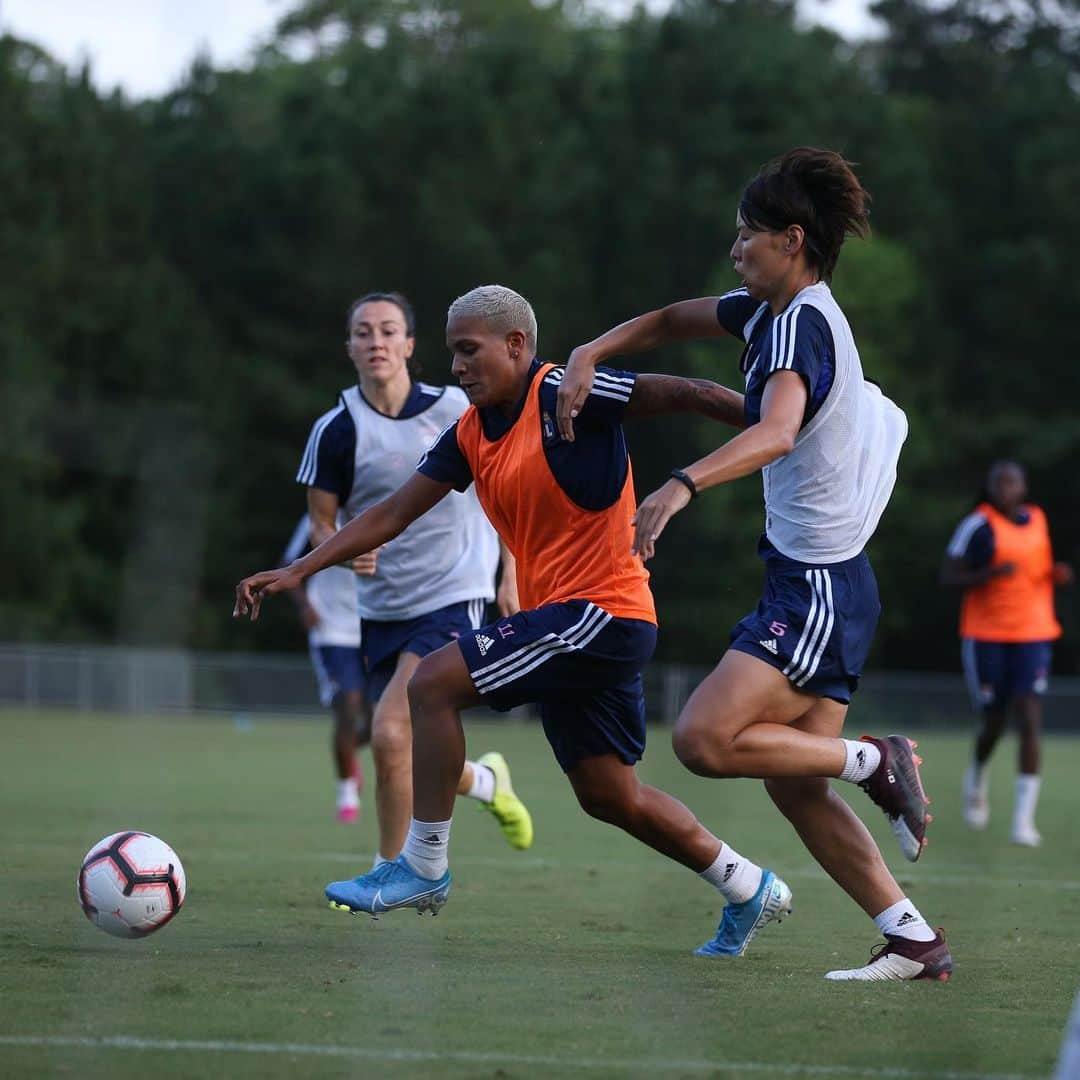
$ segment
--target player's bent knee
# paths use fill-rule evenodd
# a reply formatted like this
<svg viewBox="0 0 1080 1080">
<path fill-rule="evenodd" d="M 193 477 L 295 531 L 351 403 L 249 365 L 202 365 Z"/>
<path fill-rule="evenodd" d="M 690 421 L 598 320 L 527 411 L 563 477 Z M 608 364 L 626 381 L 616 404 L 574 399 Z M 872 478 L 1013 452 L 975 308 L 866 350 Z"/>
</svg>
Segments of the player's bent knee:
<svg viewBox="0 0 1080 1080">
<path fill-rule="evenodd" d="M 403 762 L 408 767 L 411 762 L 412 735 L 410 725 L 406 722 L 395 722 L 387 718 L 381 718 L 383 722 L 376 722 L 373 728 L 371 739 L 371 747 L 377 768 L 383 763 L 392 768 L 396 762 Z"/>
<path fill-rule="evenodd" d="M 593 818 L 622 828 L 633 817 L 633 806 L 627 804 L 626 799 L 617 794 L 597 788 L 576 788 L 575 793 L 582 810 Z"/>
<path fill-rule="evenodd" d="M 709 733 L 689 725 L 679 725 L 673 731 L 672 740 L 673 749 L 680 762 L 690 771 L 698 775 L 710 777 L 721 777 L 727 775 L 737 775 L 732 758 L 732 741 L 716 733 Z"/>
</svg>

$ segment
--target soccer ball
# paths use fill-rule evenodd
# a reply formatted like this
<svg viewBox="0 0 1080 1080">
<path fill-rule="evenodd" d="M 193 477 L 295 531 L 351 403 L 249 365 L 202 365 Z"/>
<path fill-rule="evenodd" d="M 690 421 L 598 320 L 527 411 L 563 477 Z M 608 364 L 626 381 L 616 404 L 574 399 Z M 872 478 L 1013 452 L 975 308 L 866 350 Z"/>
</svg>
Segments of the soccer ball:
<svg viewBox="0 0 1080 1080">
<path fill-rule="evenodd" d="M 186 879 L 183 867 L 175 852 L 159 838 L 143 832 L 125 831 L 109 835 L 93 846 L 82 861 L 77 880 L 77 894 L 79 902 L 88 919 L 105 932 L 118 937 L 131 938 L 143 937 L 161 928 L 178 912 L 184 901 L 186 890 Z"/>
</svg>

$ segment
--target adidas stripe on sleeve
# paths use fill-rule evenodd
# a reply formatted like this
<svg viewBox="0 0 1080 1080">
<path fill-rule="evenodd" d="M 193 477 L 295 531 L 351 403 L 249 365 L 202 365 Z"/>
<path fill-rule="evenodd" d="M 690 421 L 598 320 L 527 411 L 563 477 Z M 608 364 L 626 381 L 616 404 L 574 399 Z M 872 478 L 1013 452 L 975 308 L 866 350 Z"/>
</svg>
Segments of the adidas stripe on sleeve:
<svg viewBox="0 0 1080 1080">
<path fill-rule="evenodd" d="M 746 288 L 742 287 L 724 294 L 718 299 L 716 313 L 719 324 L 730 334 L 744 341 L 749 340 L 750 334 L 759 317 L 764 313 L 768 305 L 749 296 Z"/>
<path fill-rule="evenodd" d="M 636 379 L 636 373 L 600 366 L 596 368 L 593 385 L 578 417 L 582 423 L 597 422 L 605 424 L 617 424 L 622 421 L 626 407 L 630 400 Z M 545 376 L 543 389 L 549 393 L 557 391 L 565 372 L 564 367 L 555 367 Z"/>
<path fill-rule="evenodd" d="M 347 408 L 341 403 L 314 422 L 296 477 L 298 483 L 335 494 L 343 504 L 348 499 L 352 489 L 355 465 L 356 439 L 355 427 Z"/>
<path fill-rule="evenodd" d="M 949 557 L 962 560 L 971 569 L 979 569 L 990 564 L 994 553 L 994 542 L 992 529 L 982 513 L 976 511 L 967 515 L 956 528 L 947 547 L 947 553 Z"/>
</svg>

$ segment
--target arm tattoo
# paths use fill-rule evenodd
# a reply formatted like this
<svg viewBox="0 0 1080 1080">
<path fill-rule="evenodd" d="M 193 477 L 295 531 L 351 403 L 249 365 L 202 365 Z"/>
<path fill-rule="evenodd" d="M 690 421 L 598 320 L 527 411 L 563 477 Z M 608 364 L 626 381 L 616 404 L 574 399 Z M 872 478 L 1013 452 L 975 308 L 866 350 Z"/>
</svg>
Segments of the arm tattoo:
<svg viewBox="0 0 1080 1080">
<path fill-rule="evenodd" d="M 708 380 L 656 374 L 642 374 L 637 377 L 630 400 L 625 411 L 626 416 L 647 416 L 676 412 L 695 412 L 717 421 L 728 423 L 741 428 L 745 426 L 743 395 Z"/>
</svg>

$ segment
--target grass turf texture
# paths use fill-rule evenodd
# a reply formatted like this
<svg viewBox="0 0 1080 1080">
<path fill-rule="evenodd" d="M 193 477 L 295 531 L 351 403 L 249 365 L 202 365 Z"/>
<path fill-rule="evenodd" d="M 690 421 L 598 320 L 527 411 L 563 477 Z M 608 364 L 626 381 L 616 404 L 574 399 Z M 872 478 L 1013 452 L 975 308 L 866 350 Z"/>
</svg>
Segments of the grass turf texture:
<svg viewBox="0 0 1080 1080">
<path fill-rule="evenodd" d="M 520 1077 L 657 1075 L 723 1077 L 1048 1075 L 1080 973 L 1075 944 L 1080 906 L 1080 842 L 1073 828 L 1080 741 L 1048 738 L 1040 822 L 1045 846 L 1031 851 L 1008 844 L 1014 746 L 1003 744 L 993 768 L 992 821 L 986 834 L 969 833 L 960 821 L 959 780 L 969 741 L 955 734 L 919 734 L 935 816 L 929 849 L 915 867 L 901 860 L 883 817 L 854 786 L 840 785 L 881 842 L 891 867 L 930 921 L 946 926 L 957 967 L 950 984 L 831 984 L 821 978 L 826 969 L 860 965 L 878 937 L 871 923 L 821 874 L 755 781 L 700 781 L 677 765 L 664 730 L 655 730 L 641 776 L 683 798 L 714 831 L 785 877 L 794 890 L 795 916 L 766 930 L 742 960 L 696 958 L 690 950 L 712 935 L 721 905 L 717 894 L 691 874 L 581 813 L 535 725 L 468 723 L 470 754 L 502 749 L 536 822 L 536 844 L 525 854 L 509 850 L 489 816 L 460 799 L 450 847 L 455 881 L 449 904 L 437 918 L 399 911 L 373 921 L 327 909 L 323 883 L 368 869 L 375 839 L 369 791 L 359 828 L 334 823 L 328 724 L 273 719 L 238 728 L 227 720 L 0 711 L 3 770 L 0 786 L 0 1074 L 7 1076 L 360 1076 Z M 80 858 L 99 837 L 125 827 L 155 832 L 177 849 L 188 873 L 188 903 L 173 923 L 143 942 L 111 939 L 84 919 L 73 893 Z"/>
</svg>

